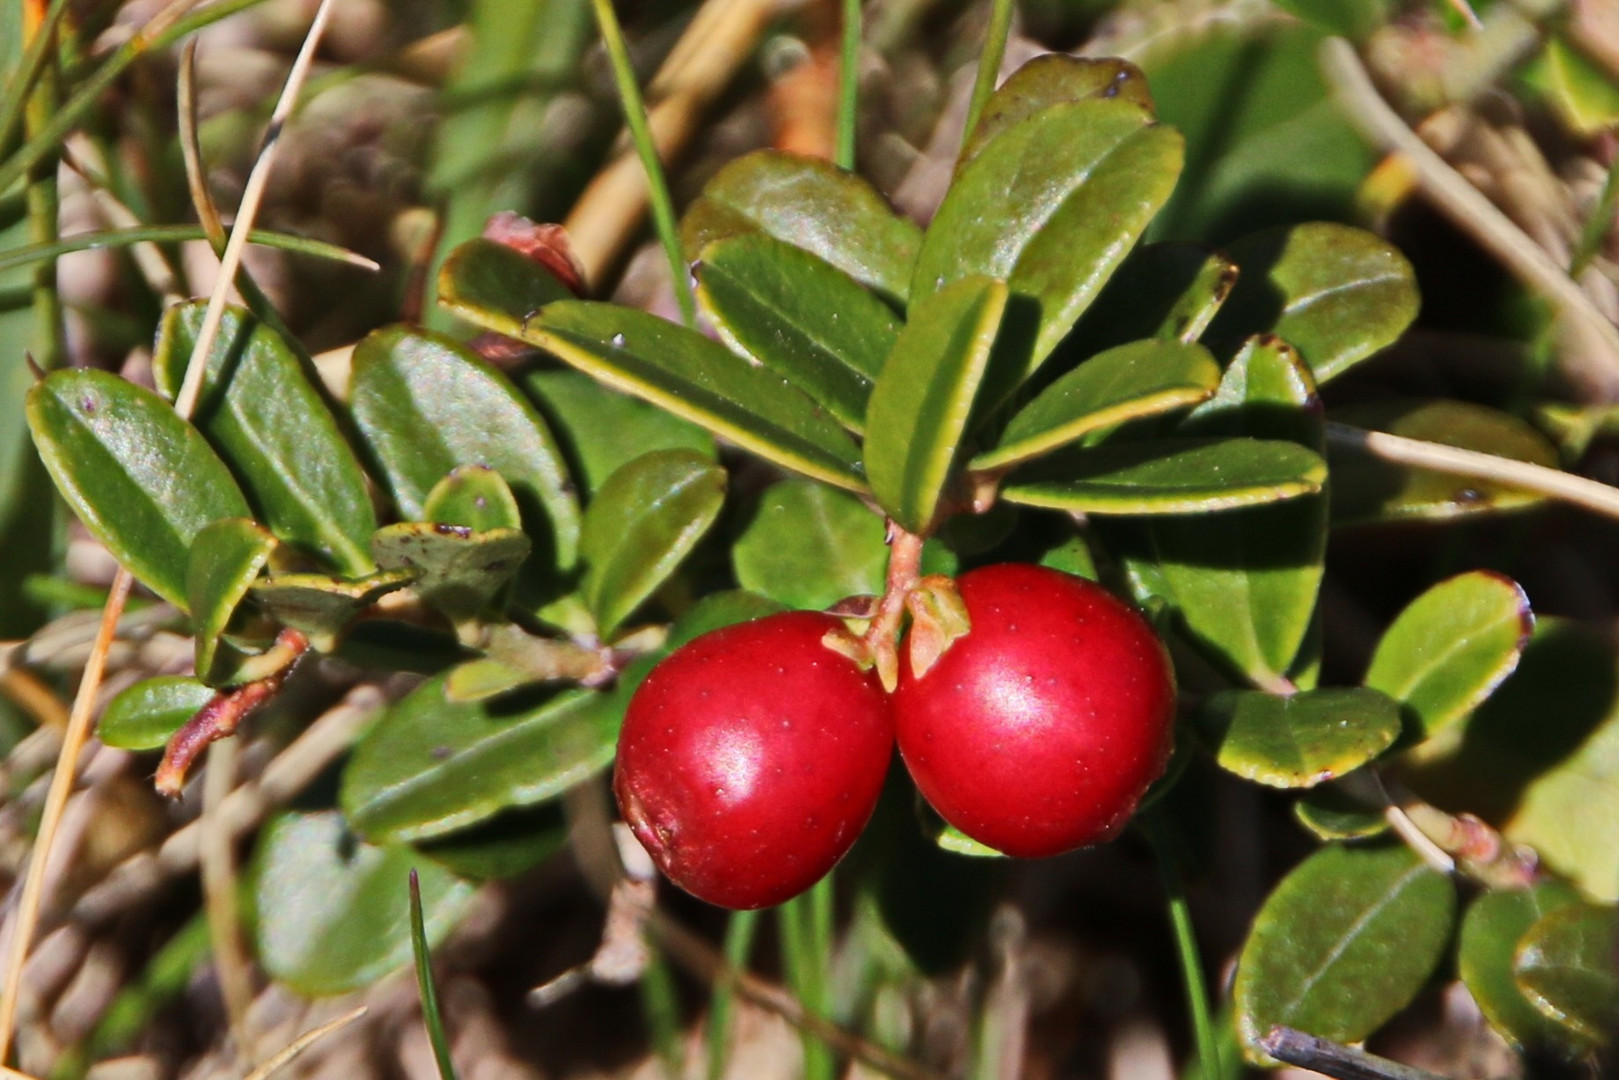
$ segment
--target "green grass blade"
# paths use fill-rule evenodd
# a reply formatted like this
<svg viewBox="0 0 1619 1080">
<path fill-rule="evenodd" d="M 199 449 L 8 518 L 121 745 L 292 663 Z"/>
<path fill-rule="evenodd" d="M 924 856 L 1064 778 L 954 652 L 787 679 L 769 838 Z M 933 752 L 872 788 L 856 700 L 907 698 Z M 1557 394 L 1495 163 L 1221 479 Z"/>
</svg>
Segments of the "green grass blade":
<svg viewBox="0 0 1619 1080">
<path fill-rule="evenodd" d="M 456 1080 L 457 1076 L 451 1056 L 430 964 L 430 951 L 425 928 L 419 880 L 416 870 L 412 869 L 409 875 L 411 938 L 424 1022 L 434 1054 L 441 1080 Z"/>
<path fill-rule="evenodd" d="M 100 230 L 76 234 L 50 242 L 31 244 L 0 252 L 0 271 L 35 262 L 51 260 L 70 253 L 87 250 L 120 248 L 142 243 L 175 243 L 208 238 L 205 231 L 198 225 L 163 225 L 132 228 Z M 333 244 L 283 233 L 256 230 L 251 236 L 250 243 L 331 260 L 375 268 L 375 263 L 357 253 Z"/>
</svg>

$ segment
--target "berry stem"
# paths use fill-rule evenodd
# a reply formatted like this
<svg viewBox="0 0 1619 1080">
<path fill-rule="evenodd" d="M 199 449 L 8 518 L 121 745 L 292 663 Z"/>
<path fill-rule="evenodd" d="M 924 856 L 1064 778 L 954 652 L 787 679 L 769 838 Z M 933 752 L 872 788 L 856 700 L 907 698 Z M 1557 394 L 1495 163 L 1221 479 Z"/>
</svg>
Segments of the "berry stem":
<svg viewBox="0 0 1619 1080">
<path fill-rule="evenodd" d="M 891 520 L 888 524 L 890 552 L 885 590 L 865 638 L 882 684 L 887 691 L 893 692 L 898 682 L 898 640 L 907 598 L 919 579 L 924 537 L 909 532 Z"/>
</svg>

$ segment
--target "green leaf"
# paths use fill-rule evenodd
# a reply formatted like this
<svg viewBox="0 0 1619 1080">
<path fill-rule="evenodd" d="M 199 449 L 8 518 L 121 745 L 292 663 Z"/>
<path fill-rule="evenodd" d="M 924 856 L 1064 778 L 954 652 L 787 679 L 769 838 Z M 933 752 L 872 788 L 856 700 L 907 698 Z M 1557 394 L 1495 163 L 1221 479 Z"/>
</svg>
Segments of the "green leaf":
<svg viewBox="0 0 1619 1080">
<path fill-rule="evenodd" d="M 278 538 L 350 576 L 373 570 L 366 544 L 377 523 L 362 470 L 317 387 L 310 362 L 277 333 L 242 308 L 226 308 L 192 420 L 232 467 L 260 521 Z M 177 396 L 204 316 L 205 302 L 194 301 L 167 309 L 152 360 L 155 384 L 171 399 Z"/>
<path fill-rule="evenodd" d="M 1585 138 L 1593 137 L 1619 122 L 1619 88 L 1606 68 L 1586 53 L 1584 48 L 1561 34 L 1546 40 L 1544 52 L 1534 59 L 1524 74 L 1525 81 L 1546 96 L 1568 128 Z"/>
<path fill-rule="evenodd" d="M 1475 709 L 1517 666 L 1535 624 L 1527 596 L 1516 582 L 1492 571 L 1475 571 L 1453 577 L 1429 589 L 1406 607 L 1380 639 L 1363 683 L 1402 702 L 1414 726 L 1409 736 L 1418 743 L 1442 733 Z"/>
<path fill-rule="evenodd" d="M 790 478 L 771 486 L 761 496 L 752 516 L 732 547 L 731 558 L 737 580 L 743 587 L 795 609 L 823 609 L 850 595 L 878 595 L 883 588 L 888 553 L 883 520 L 856 497 L 812 482 Z"/>
<path fill-rule="evenodd" d="M 305 633 L 318 651 L 330 652 L 335 646 L 339 635 L 352 621 L 384 595 L 409 585 L 418 575 L 415 570 L 399 571 L 382 571 L 357 579 L 346 579 L 318 574 L 298 573 L 277 575 L 254 584 L 251 589 L 254 600 L 282 624 Z"/>
<path fill-rule="evenodd" d="M 458 313 L 465 308 L 506 311 L 523 317 L 554 301 L 572 298 L 573 294 L 557 275 L 516 249 L 479 236 L 457 245 L 440 267 L 438 285 L 441 304 Z"/>
<path fill-rule="evenodd" d="M 717 453 L 713 437 L 702 428 L 649 403 L 608 388 L 584 373 L 571 370 L 533 370 L 522 377 L 522 385 L 537 402 L 567 454 L 588 500 L 616 470 L 640 455 L 653 450 L 687 449 L 715 461 Z"/>
<path fill-rule="evenodd" d="M 165 400 L 108 372 L 77 368 L 55 372 L 30 390 L 27 401 L 28 422 L 37 448 L 60 492 L 91 533 L 138 579 L 171 603 L 184 607 L 186 566 L 191 542 L 204 526 L 219 519 L 250 516 L 249 507 L 228 471 L 198 431 L 179 417 Z"/>
<path fill-rule="evenodd" d="M 472 887 L 433 865 L 419 865 L 420 857 L 406 845 L 374 847 L 350 836 L 338 812 L 284 814 L 271 821 L 260 840 L 252 876 L 258 956 L 270 976 L 296 993 L 313 997 L 334 995 L 370 986 L 411 959 L 407 883 L 410 869 L 418 868 L 428 936 L 435 944 L 447 937 L 472 894 Z"/>
<path fill-rule="evenodd" d="M 1115 58 L 1089 59 L 1054 52 L 1031 59 L 1008 77 L 987 101 L 977 124 L 964 142 L 958 159 L 957 172 L 996 137 L 1049 106 L 1092 98 L 1125 100 L 1151 114 L 1154 105 L 1144 74 L 1130 62 Z"/>
<path fill-rule="evenodd" d="M 697 424 L 778 465 L 851 490 L 864 491 L 858 448 L 844 431 L 799 390 L 777 374 L 755 366 L 709 338 L 647 313 L 604 303 L 569 301 L 548 306 L 522 330 L 524 339 L 546 349 L 564 361 L 616 389 L 637 396 Z"/>
<path fill-rule="evenodd" d="M 781 602 L 741 589 L 710 593 L 682 614 L 671 627 L 664 648 L 667 653 L 702 635 L 728 626 L 761 618 L 787 610 Z"/>
<path fill-rule="evenodd" d="M 579 522 L 578 503 L 559 451 L 535 409 L 499 371 L 448 339 L 404 327 L 389 327 L 370 334 L 355 348 L 348 404 L 405 518 L 420 521 L 431 489 L 458 465 L 482 465 L 495 470 L 509 484 L 523 512 L 524 527 L 535 546 L 534 565 L 540 569 L 571 567 L 576 557 Z"/>
<path fill-rule="evenodd" d="M 1325 786 L 1306 791 L 1293 804 L 1294 818 L 1308 831 L 1321 841 L 1363 839 L 1379 835 L 1389 828 L 1386 816 L 1378 808 L 1370 807 L 1333 786 Z"/>
<path fill-rule="evenodd" d="M 1047 356 L 1085 310 L 1167 198 L 1181 169 L 1182 140 L 1173 129 L 1156 125 L 1140 106 L 1118 99 L 1093 99 L 1047 107 L 1001 132 L 956 177 L 926 233 L 912 280 L 912 304 L 957 280 L 978 275 L 1006 281 L 1014 294 L 1031 298 L 1039 304 L 1039 325 L 1030 362 L 1031 368 Z"/>
<path fill-rule="evenodd" d="M 902 526 L 915 534 L 930 530 L 957 461 L 978 391 L 986 373 L 1009 294 L 1002 282 L 971 276 L 917 302 L 893 347 L 873 391 L 868 409 L 864 464 L 877 501 Z"/>
<path fill-rule="evenodd" d="M 765 149 L 735 159 L 716 174 L 688 210 L 680 228 L 688 257 L 695 259 L 715 240 L 758 231 L 815 254 L 870 288 L 901 304 L 905 301 L 921 236 L 918 227 L 892 210 L 880 194 L 863 179 L 821 160 Z"/>
<path fill-rule="evenodd" d="M 1190 343 L 1199 339 L 1228 297 L 1238 277 L 1238 267 L 1224 255 L 1194 244 L 1163 242 L 1137 246 L 1124 260 L 1062 346 L 1063 355 L 1090 355 L 1137 340 L 1152 338 Z"/>
<path fill-rule="evenodd" d="M 495 529 L 516 529 L 521 527 L 521 510 L 511 489 L 496 471 L 484 465 L 463 465 L 455 468 L 429 492 L 424 502 L 423 517 L 430 523 L 461 526 L 479 532 Z"/>
<path fill-rule="evenodd" d="M 1258 783 L 1281 788 L 1309 788 L 1357 769 L 1375 758 L 1393 744 L 1400 731 L 1399 705 L 1382 693 L 1364 688 L 1328 688 L 1282 696 L 1251 690 L 1225 691 L 1210 698 L 1201 716 L 1203 733 L 1222 768 Z"/>
<path fill-rule="evenodd" d="M 1150 338 L 1117 347 L 1093 357 L 1057 380 L 1013 417 L 995 449 L 976 456 L 969 465 L 974 471 L 1002 468 L 1035 457 L 1094 432 L 1124 422 L 1194 405 L 1210 396 L 1221 379 L 1219 366 L 1203 346 Z"/>
<path fill-rule="evenodd" d="M 117 695 L 106 705 L 95 732 L 102 743 L 117 748 L 137 751 L 161 748 L 175 732 L 215 696 L 215 690 L 188 676 L 156 676 L 137 683 Z"/>
<path fill-rule="evenodd" d="M 211 523 L 198 533 L 190 548 L 186 580 L 187 602 L 193 618 L 195 638 L 195 670 L 200 678 L 214 686 L 215 660 L 221 641 L 234 613 L 274 551 L 277 540 L 249 518 L 231 518 Z"/>
<path fill-rule="evenodd" d="M 1609 904 L 1619 899 L 1619 662 L 1611 641 L 1577 624 L 1554 618 L 1541 618 L 1517 668 L 1461 727 L 1461 744 L 1452 754 L 1405 767 L 1402 777 L 1419 795 L 1441 807 L 1475 813 L 1514 841 L 1534 848 L 1547 869 L 1567 877 L 1591 897 Z"/>
<path fill-rule="evenodd" d="M 1159 517 L 1132 523 L 1107 523 L 1103 535 L 1123 564 L 1138 602 L 1160 599 L 1175 609 L 1183 634 L 1232 672 L 1263 686 L 1289 674 L 1310 629 L 1324 566 L 1327 534 L 1326 498 L 1316 493 L 1279 504 L 1238 509 L 1211 518 L 1207 515 Z M 1313 380 L 1294 351 L 1272 339 L 1250 341 L 1227 368 L 1214 395 L 1180 423 L 1181 434 L 1251 436 L 1286 439 L 1318 450 L 1322 430 Z"/>
<path fill-rule="evenodd" d="M 1012 475 L 1000 496 L 1013 503 L 1069 511 L 1135 515 L 1207 512 L 1270 503 L 1319 491 L 1327 473 L 1324 462 L 1314 453 L 1293 443 L 1239 438 L 1214 440 L 1162 439 L 1141 443 L 1115 443 L 1042 459 Z"/>
<path fill-rule="evenodd" d="M 862 432 L 870 390 L 899 331 L 900 322 L 888 306 L 851 277 L 819 257 L 758 232 L 719 241 L 703 250 L 697 268 L 699 301 L 722 340 L 734 350 L 791 381 L 851 431 Z"/>
<path fill-rule="evenodd" d="M 1544 502 L 1545 495 L 1504 486 L 1487 479 L 1446 474 L 1386 462 L 1355 449 L 1333 444 L 1329 449 L 1332 472 L 1332 518 L 1335 525 L 1416 519 L 1444 519 L 1470 514 L 1514 510 Z M 1514 416 L 1474 404 L 1454 401 L 1387 400 L 1333 410 L 1329 420 L 1409 438 L 1468 449 L 1556 468 L 1559 463 L 1555 447 L 1534 428 Z"/>
<path fill-rule="evenodd" d="M 512 878 L 541 864 L 565 846 L 569 835 L 567 818 L 558 802 L 505 811 L 473 827 L 417 843 L 416 849 L 460 878 L 479 882 Z"/>
<path fill-rule="evenodd" d="M 1528 888 L 1485 892 L 1471 903 L 1461 924 L 1457 954 L 1458 973 L 1492 1027 L 1519 1048 L 1544 1051 L 1567 1041 L 1570 1033 L 1538 1010 L 1527 998 L 1514 977 L 1514 957 L 1525 934 L 1545 914 L 1579 902 L 1578 892 L 1566 883 L 1550 879 Z"/>
<path fill-rule="evenodd" d="M 374 841 L 418 840 L 447 834 L 490 818 L 505 809 L 542 803 L 604 769 L 613 759 L 618 731 L 629 695 L 624 678 L 612 693 L 577 690 L 558 692 L 542 688 L 480 701 L 452 701 L 446 697 L 444 675 L 427 681 L 390 707 L 357 745 L 342 777 L 341 805 L 355 829 Z"/>
<path fill-rule="evenodd" d="M 522 531 L 505 527 L 477 533 L 467 527 L 410 522 L 383 527 L 372 538 L 372 551 L 380 568 L 413 573 L 414 585 L 422 600 L 458 625 L 478 616 L 506 583 L 514 578 L 530 550 L 530 539 Z"/>
<path fill-rule="evenodd" d="M 1318 383 L 1325 383 L 1395 341 L 1416 316 L 1420 304 L 1413 269 L 1399 251 L 1372 233 L 1340 224 L 1316 222 L 1270 230 L 1241 239 L 1226 250 L 1242 271 L 1235 289 L 1208 331 L 1211 341 L 1234 342 L 1255 333 L 1273 332 L 1303 353 Z"/>
<path fill-rule="evenodd" d="M 1619 914 L 1614 908 L 1578 902 L 1559 908 L 1539 918 L 1523 937 L 1515 953 L 1513 965 L 1517 983 L 1531 1003 L 1545 1015 L 1571 1031 L 1581 1041 L 1606 1046 L 1619 1028 Z"/>
<path fill-rule="evenodd" d="M 1277 886 L 1258 913 L 1238 963 L 1234 994 L 1238 1030 L 1250 1061 L 1265 1061 L 1257 1041 L 1275 1025 L 1286 1025 L 1338 1042 L 1356 1042 L 1369 1036 L 1417 995 L 1445 951 L 1452 927 L 1455 899 L 1453 884 L 1404 845 L 1354 849 L 1332 844 L 1309 857 Z"/>
<path fill-rule="evenodd" d="M 685 450 L 654 451 L 632 461 L 609 478 L 585 513 L 580 550 L 586 567 L 581 591 L 603 638 L 610 640 L 623 621 L 672 574 L 714 522 L 724 501 L 727 483 L 725 470 L 702 456 Z"/>
</svg>

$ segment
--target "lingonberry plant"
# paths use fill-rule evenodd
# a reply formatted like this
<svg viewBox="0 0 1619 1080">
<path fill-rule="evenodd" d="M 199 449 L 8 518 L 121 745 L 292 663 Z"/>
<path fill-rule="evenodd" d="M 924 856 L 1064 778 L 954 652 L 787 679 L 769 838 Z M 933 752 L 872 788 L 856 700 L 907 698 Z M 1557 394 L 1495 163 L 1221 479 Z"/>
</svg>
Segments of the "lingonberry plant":
<svg viewBox="0 0 1619 1080">
<path fill-rule="evenodd" d="M 1168 885 L 1205 1080 L 1218 1075 L 1231 1042 L 1255 1065 L 1299 1054 L 1298 1031 L 1342 1044 L 1367 1039 L 1426 990 L 1447 955 L 1493 1030 L 1536 1060 L 1595 1061 L 1619 1014 L 1613 966 L 1619 874 L 1611 650 L 1564 622 L 1535 620 L 1517 582 L 1471 563 L 1400 589 L 1403 611 L 1333 622 L 1328 539 L 1401 521 L 1486 518 L 1560 497 L 1611 507 L 1558 471 L 1548 440 L 1524 421 L 1478 404 L 1398 398 L 1368 378 L 1339 395 L 1330 385 L 1397 342 L 1419 308 L 1413 268 L 1387 240 L 1341 223 L 1287 224 L 1205 247 L 1179 241 L 1199 193 L 1176 193 L 1185 147 L 1131 63 L 1047 55 L 1025 65 L 980 105 L 938 205 L 907 217 L 856 172 L 783 151 L 757 150 L 722 167 L 689 205 L 669 252 L 702 323 L 590 299 L 557 231 L 513 245 L 513 221 L 452 251 L 435 284 L 454 333 L 385 325 L 321 372 L 267 310 L 230 309 L 191 420 L 173 410 L 204 315 L 195 302 L 165 312 L 152 358 L 152 390 L 102 370 L 54 369 L 28 392 L 27 420 L 41 458 L 77 517 L 196 641 L 191 672 L 144 678 L 109 703 L 98 733 L 109 746 L 164 751 L 158 784 L 179 796 L 197 754 L 265 703 L 288 704 L 303 669 L 389 698 L 349 745 L 326 801 L 277 816 L 255 839 L 253 937 L 265 972 L 311 997 L 366 987 L 406 959 L 402 872 L 419 863 L 427 937 L 446 935 L 480 882 L 518 877 L 597 825 L 609 769 L 625 822 L 667 877 L 699 897 L 734 909 L 774 905 L 815 886 L 877 819 L 841 877 L 868 929 L 861 979 L 881 980 L 874 937 L 911 946 L 938 910 L 961 915 L 963 938 L 985 932 L 972 907 L 941 890 L 909 908 L 886 903 L 917 844 L 980 892 L 998 888 L 1005 855 L 1041 858 L 1119 837 L 1138 808 Z M 1228 796 L 1250 807 L 1260 785 L 1318 842 L 1255 912 L 1220 1019 L 1211 1018 L 1179 875 L 1218 858 L 1191 839 Z M 783 917 L 797 987 L 826 986 L 802 968 L 834 921 L 826 884 Z M 1541 706 L 1588 687 L 1571 710 Z"/>
</svg>

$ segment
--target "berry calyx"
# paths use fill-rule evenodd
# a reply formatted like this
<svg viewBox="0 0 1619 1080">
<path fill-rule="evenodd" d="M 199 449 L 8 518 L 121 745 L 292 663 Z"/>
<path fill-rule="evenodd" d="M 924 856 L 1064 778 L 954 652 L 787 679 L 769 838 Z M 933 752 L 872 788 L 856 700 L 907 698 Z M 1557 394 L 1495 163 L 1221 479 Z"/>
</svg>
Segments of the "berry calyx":
<svg viewBox="0 0 1619 1080">
<path fill-rule="evenodd" d="M 614 787 L 623 816 L 662 871 L 675 883 L 701 899 L 733 909 L 759 908 L 788 900 L 819 880 L 849 849 L 873 812 L 893 750 L 891 706 L 875 674 L 822 642 L 843 624 L 832 616 L 814 612 L 789 612 L 717 630 L 687 643 L 654 668 L 631 700 L 620 737 Z"/>
<path fill-rule="evenodd" d="M 1125 824 L 1148 786 L 1163 773 L 1171 750 L 1175 694 L 1173 673 L 1162 644 L 1142 616 L 1094 583 L 1040 566 L 1005 564 L 969 571 L 956 581 L 971 624 L 922 675 L 913 670 L 910 649 L 900 649 L 900 681 L 893 703 L 899 751 L 923 795 L 945 820 L 973 839 L 1015 857 L 1045 857 L 1112 838 Z"/>
</svg>

